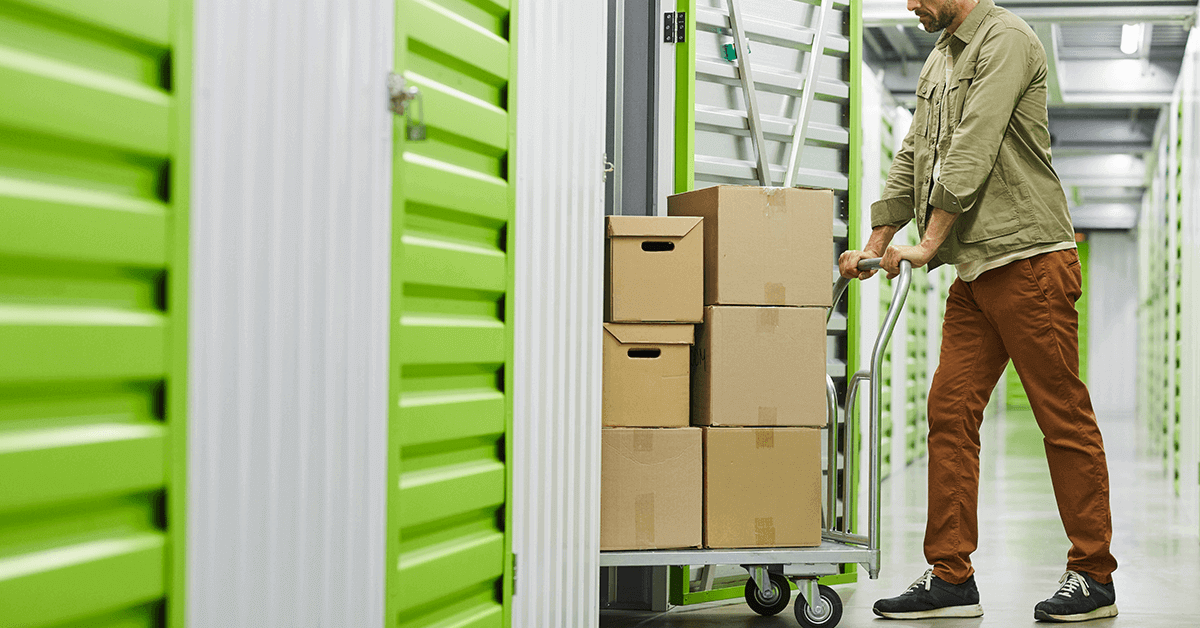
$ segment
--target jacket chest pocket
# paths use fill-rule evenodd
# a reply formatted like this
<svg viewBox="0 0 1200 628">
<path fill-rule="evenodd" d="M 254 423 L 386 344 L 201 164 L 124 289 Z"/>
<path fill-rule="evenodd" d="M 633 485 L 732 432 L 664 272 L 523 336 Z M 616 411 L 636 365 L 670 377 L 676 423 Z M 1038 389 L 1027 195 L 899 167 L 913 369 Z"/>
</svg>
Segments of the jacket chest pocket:
<svg viewBox="0 0 1200 628">
<path fill-rule="evenodd" d="M 917 97 L 917 105 L 913 120 L 914 132 L 916 136 L 929 138 L 931 126 L 935 123 L 934 114 L 939 83 L 920 77 L 916 93 Z"/>
<path fill-rule="evenodd" d="M 962 119 L 964 111 L 966 98 L 975 79 L 976 71 L 976 66 L 974 62 L 964 63 L 962 68 L 956 73 L 957 79 L 950 82 L 950 88 L 946 95 L 945 100 L 949 108 L 948 119 L 952 128 L 956 128 Z"/>
</svg>

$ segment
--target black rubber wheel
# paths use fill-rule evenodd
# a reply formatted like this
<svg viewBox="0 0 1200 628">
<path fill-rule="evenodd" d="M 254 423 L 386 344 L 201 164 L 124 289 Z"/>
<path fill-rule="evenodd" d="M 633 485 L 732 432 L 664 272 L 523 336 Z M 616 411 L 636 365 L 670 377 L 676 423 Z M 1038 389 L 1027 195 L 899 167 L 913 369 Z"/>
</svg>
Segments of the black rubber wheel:
<svg viewBox="0 0 1200 628">
<path fill-rule="evenodd" d="M 745 597 L 749 607 L 761 616 L 775 616 L 786 609 L 790 600 L 791 592 L 790 584 L 787 578 L 781 574 L 769 573 L 769 577 L 772 587 L 768 595 L 764 596 L 754 581 L 753 577 L 747 581 L 745 589 Z"/>
<path fill-rule="evenodd" d="M 842 603 L 837 593 L 830 587 L 823 585 L 819 585 L 819 594 L 824 603 L 824 608 L 819 612 L 815 612 L 809 606 L 802 595 L 798 595 L 794 607 L 796 619 L 803 628 L 832 628 L 839 623 L 843 612 Z"/>
</svg>

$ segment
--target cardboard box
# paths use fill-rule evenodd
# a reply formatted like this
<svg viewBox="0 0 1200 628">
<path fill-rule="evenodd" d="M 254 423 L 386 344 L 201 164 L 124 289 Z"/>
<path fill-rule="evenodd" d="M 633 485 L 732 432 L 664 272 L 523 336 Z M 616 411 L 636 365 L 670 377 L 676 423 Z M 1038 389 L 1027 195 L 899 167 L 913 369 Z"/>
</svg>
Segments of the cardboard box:
<svg viewBox="0 0 1200 628">
<path fill-rule="evenodd" d="M 674 216 L 700 216 L 704 218 L 705 272 L 705 305 L 774 305 L 831 307 L 834 272 L 833 226 L 834 194 L 829 190 L 718 186 L 672 196 L 668 199 L 669 215 Z"/>
<path fill-rule="evenodd" d="M 602 550 L 666 549 L 697 548 L 702 543 L 703 481 L 702 433 L 699 428 L 650 429 L 642 428 L 603 428 L 602 433 L 602 466 L 600 544 Z"/>
<path fill-rule="evenodd" d="M 690 418 L 690 355 L 694 337 L 694 325 L 642 324 L 626 324 L 606 323 L 604 327 L 603 356 L 602 420 L 605 426 L 630 427 L 688 427 Z"/>
<path fill-rule="evenodd" d="M 825 426 L 827 419 L 826 372 L 826 309 L 817 308 L 709 306 L 705 311 L 705 322 L 698 330 L 692 368 L 692 421 L 693 425 L 752 426 Z"/>
<path fill-rule="evenodd" d="M 705 466 L 705 548 L 809 547 L 821 543 L 821 478 L 820 430 L 811 428 L 704 428 Z"/>
<path fill-rule="evenodd" d="M 605 316 L 606 322 L 658 322 L 697 323 L 701 321 L 703 308 L 703 229 L 699 228 L 702 219 L 693 217 L 609 216 L 607 221 Z"/>
</svg>

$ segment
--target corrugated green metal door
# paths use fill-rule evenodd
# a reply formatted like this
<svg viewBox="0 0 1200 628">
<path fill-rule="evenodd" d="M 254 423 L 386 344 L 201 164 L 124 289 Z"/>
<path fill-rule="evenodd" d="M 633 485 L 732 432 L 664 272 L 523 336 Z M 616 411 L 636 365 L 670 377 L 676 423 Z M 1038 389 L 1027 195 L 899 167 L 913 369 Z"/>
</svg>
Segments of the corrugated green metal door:
<svg viewBox="0 0 1200 628">
<path fill-rule="evenodd" d="M 182 492 L 183 432 L 185 351 L 187 153 L 190 3 L 161 0 L 4 0 L 0 2 L 0 627 L 83 626 L 161 626 L 182 616 Z"/>
<path fill-rule="evenodd" d="M 390 455 L 387 625 L 391 626 L 477 628 L 508 625 L 511 591 L 510 468 L 512 321 L 512 220 L 514 208 L 510 153 L 513 140 L 511 102 L 515 47 L 508 36 L 515 29 L 511 5 L 503 0 L 399 0 L 397 7 L 396 71 L 421 92 L 420 102 L 410 104 L 414 123 L 422 112 L 428 139 L 409 141 L 404 118 L 396 117 L 394 179 Z"/>
</svg>

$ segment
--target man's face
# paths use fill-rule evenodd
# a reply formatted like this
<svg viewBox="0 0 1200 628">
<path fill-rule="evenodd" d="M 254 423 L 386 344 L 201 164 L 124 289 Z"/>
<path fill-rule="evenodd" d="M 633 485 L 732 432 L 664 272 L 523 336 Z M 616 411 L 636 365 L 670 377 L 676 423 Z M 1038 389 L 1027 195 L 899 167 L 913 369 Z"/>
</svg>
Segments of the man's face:
<svg viewBox="0 0 1200 628">
<path fill-rule="evenodd" d="M 923 28 L 926 32 L 933 33 L 940 31 L 948 27 L 957 16 L 958 8 L 955 0 L 907 0 L 907 9 L 914 12 L 918 17 Z"/>
</svg>

